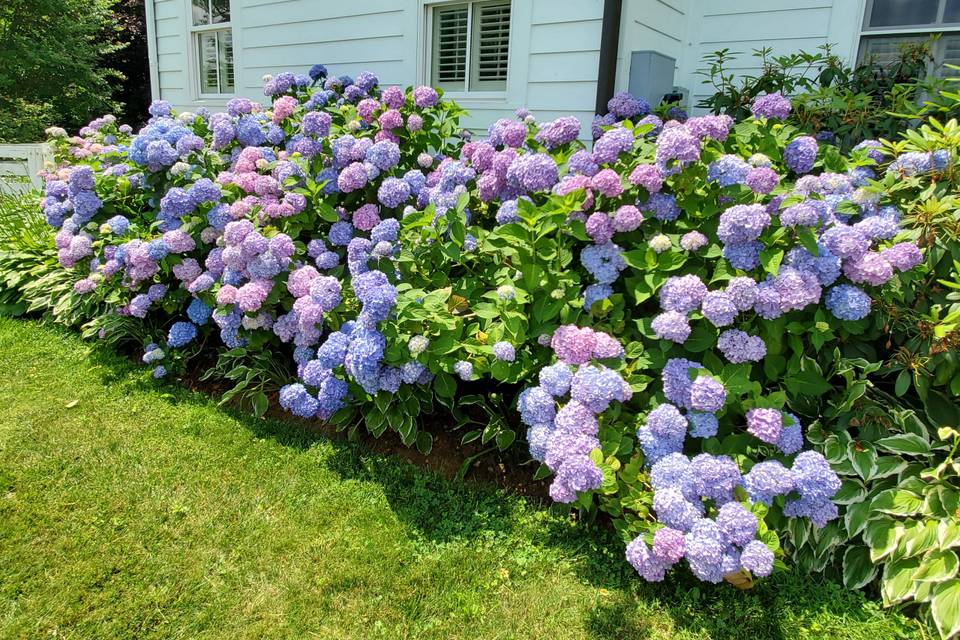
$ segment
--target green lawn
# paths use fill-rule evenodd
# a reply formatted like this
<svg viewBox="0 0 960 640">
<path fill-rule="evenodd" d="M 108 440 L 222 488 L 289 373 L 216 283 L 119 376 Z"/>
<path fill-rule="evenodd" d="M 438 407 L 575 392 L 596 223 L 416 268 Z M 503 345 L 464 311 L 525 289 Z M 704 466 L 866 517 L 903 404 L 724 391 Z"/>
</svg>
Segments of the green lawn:
<svg viewBox="0 0 960 640">
<path fill-rule="evenodd" d="M 398 460 L 373 454 L 364 448 L 308 434 L 298 426 L 234 416 L 202 396 L 152 381 L 143 369 L 60 330 L 32 322 L 0 319 L 0 608 L 0 638 L 590 638 L 792 638 L 869 638 L 922 637 L 916 624 L 826 582 L 788 574 L 764 581 L 750 593 L 700 584 L 686 577 L 660 585 L 645 585 L 628 570 L 619 545 L 604 532 L 573 524 L 521 499 L 488 488 L 450 482 Z"/>
</svg>

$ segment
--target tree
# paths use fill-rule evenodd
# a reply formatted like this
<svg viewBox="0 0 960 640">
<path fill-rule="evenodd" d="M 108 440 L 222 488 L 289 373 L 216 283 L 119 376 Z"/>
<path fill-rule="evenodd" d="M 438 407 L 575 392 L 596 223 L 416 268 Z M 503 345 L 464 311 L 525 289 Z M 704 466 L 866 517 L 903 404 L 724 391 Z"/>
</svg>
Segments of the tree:
<svg viewBox="0 0 960 640">
<path fill-rule="evenodd" d="M 116 0 L 3 0 L 0 4 L 0 141 L 36 141 L 43 138 L 43 129 L 51 124 L 75 129 L 98 115 L 116 110 L 120 106 L 113 98 L 113 85 L 124 80 L 122 73 L 103 65 L 104 58 L 123 49 L 119 28 L 114 20 L 113 9 Z"/>
</svg>

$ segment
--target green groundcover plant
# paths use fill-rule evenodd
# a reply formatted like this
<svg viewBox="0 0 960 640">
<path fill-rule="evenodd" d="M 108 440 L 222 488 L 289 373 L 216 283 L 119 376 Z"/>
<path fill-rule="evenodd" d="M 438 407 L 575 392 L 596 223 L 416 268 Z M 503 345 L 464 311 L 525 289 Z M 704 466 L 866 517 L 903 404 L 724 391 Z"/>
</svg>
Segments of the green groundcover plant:
<svg viewBox="0 0 960 640">
<path fill-rule="evenodd" d="M 262 415 L 274 394 L 286 412 L 378 435 L 389 429 L 426 452 L 433 442 L 420 417 L 446 408 L 471 439 L 506 449 L 515 441 L 516 410 L 539 478 L 550 477 L 550 497 L 588 517 L 606 514 L 626 544 L 626 558 L 646 580 L 657 581 L 682 563 L 700 580 L 745 585 L 791 562 L 812 570 L 838 566 L 849 586 L 865 586 L 878 575 L 887 602 L 926 602 L 945 637 L 960 629 L 960 593 L 956 587 L 954 468 L 957 407 L 945 390 L 955 372 L 929 383 L 915 360 L 894 354 L 900 370 L 882 366 L 893 339 L 928 366 L 940 366 L 933 340 L 949 339 L 956 317 L 924 286 L 949 279 L 941 250 L 957 251 L 949 237 L 922 236 L 924 212 L 950 195 L 957 164 L 955 122 L 931 125 L 900 144 L 865 139 L 846 154 L 788 124 L 792 102 L 780 93 L 761 94 L 740 122 L 724 115 L 657 117 L 643 100 L 617 94 L 592 126 L 593 145 L 583 143 L 581 122 L 571 116 L 540 123 L 526 110 L 491 124 L 484 141 L 474 141 L 457 125 L 462 110 L 431 87 L 380 87 L 376 76 L 333 77 L 319 64 L 307 75 L 282 74 L 265 79 L 266 106 L 238 97 L 221 113 L 177 113 L 163 101 L 151 105 L 151 121 L 137 133 L 105 116 L 73 135 L 51 129 L 59 164 L 48 171 L 41 209 L 54 234 L 57 264 L 43 273 L 69 274 L 72 289 L 42 298 L 21 288 L 10 303 L 43 309 L 105 340 L 138 340 L 155 377 L 187 374 L 206 362 Z M 890 316 L 904 309 L 934 319 L 933 335 L 914 325 L 891 331 Z M 891 401 L 884 379 L 896 372 L 895 393 L 907 394 L 901 370 L 917 389 L 900 403 Z M 932 521 L 938 536 L 905 544 Z"/>
</svg>

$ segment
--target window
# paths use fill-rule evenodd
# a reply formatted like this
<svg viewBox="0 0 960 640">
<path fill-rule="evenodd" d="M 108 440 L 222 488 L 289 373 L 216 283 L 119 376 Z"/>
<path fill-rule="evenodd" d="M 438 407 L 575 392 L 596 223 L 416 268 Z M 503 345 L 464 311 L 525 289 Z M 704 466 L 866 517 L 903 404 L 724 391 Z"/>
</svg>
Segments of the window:
<svg viewBox="0 0 960 640">
<path fill-rule="evenodd" d="M 200 95 L 217 94 L 230 94 L 234 92 L 234 69 L 232 35 L 230 24 L 230 0 L 191 0 L 192 18 L 192 35 L 196 56 Z"/>
<path fill-rule="evenodd" d="M 510 19 L 510 2 L 473 2 L 436 6 L 431 9 L 432 38 L 430 66 L 431 70 L 431 83 L 447 91 L 505 91 L 508 67 Z"/>
<path fill-rule="evenodd" d="M 892 63 L 899 58 L 899 49 L 903 44 L 926 42 L 934 34 L 943 34 L 931 44 L 931 52 L 935 60 L 929 71 L 933 74 L 954 74 L 944 64 L 960 64 L 960 0 L 867 0 L 859 54 L 860 61 L 872 60 L 881 64 Z"/>
</svg>

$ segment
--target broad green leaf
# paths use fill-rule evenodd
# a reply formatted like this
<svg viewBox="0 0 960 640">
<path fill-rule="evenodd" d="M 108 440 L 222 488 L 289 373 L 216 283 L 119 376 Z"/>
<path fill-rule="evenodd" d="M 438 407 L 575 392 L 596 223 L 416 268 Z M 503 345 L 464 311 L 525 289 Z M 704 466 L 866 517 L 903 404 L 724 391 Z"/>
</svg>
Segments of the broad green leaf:
<svg viewBox="0 0 960 640">
<path fill-rule="evenodd" d="M 931 519 L 922 521 L 908 521 L 905 525 L 905 530 L 898 549 L 898 555 L 910 557 L 923 554 L 938 547 L 937 534 L 937 523 Z"/>
<path fill-rule="evenodd" d="M 873 580 L 877 573 L 877 568 L 870 559 L 870 551 L 866 546 L 850 546 L 843 555 L 843 584 L 850 589 L 859 589 Z"/>
<path fill-rule="evenodd" d="M 876 446 L 891 452 L 903 455 L 922 455 L 930 453 L 930 445 L 922 438 L 915 434 L 910 433 L 906 434 L 901 434 L 880 439 L 875 442 Z"/>
<path fill-rule="evenodd" d="M 444 372 L 439 372 L 434 379 L 434 387 L 438 395 L 442 397 L 452 398 L 456 392 L 456 384 L 452 376 Z"/>
<path fill-rule="evenodd" d="M 912 576 L 914 580 L 924 582 L 943 582 L 954 577 L 957 571 L 958 565 L 958 559 L 956 554 L 952 551 L 933 551 L 922 558 L 920 566 L 916 573 Z"/>
<path fill-rule="evenodd" d="M 870 502 L 868 501 L 852 504 L 847 507 L 844 517 L 844 521 L 848 536 L 851 540 L 864 529 L 871 514 Z"/>
<path fill-rule="evenodd" d="M 931 613 L 938 630 L 942 638 L 949 638 L 960 632 L 960 580 L 955 579 L 940 584 L 935 591 L 931 600 Z"/>
<path fill-rule="evenodd" d="M 879 456 L 877 459 L 877 468 L 873 478 L 875 480 L 885 478 L 899 473 L 908 465 L 907 461 L 895 456 Z"/>
<path fill-rule="evenodd" d="M 868 522 L 863 534 L 864 541 L 871 547 L 871 560 L 875 562 L 885 557 L 894 551 L 904 532 L 904 527 L 901 522 L 885 518 Z"/>
<path fill-rule="evenodd" d="M 433 442 L 433 436 L 426 432 L 421 431 L 417 434 L 416 441 L 416 448 L 424 455 L 429 455 L 432 450 Z"/>
<path fill-rule="evenodd" d="M 878 494 L 872 501 L 871 506 L 872 510 L 895 515 L 914 515 L 919 513 L 923 506 L 923 499 L 918 495 L 910 491 L 899 489 L 889 489 Z"/>
<path fill-rule="evenodd" d="M 868 444 L 860 444 L 852 441 L 848 446 L 848 456 L 857 474 L 867 482 L 875 475 L 877 468 L 877 457 L 875 449 Z"/>
<path fill-rule="evenodd" d="M 939 548 L 942 550 L 957 546 L 960 546 L 960 523 L 953 519 L 949 520 L 943 520 L 938 523 L 938 527 L 937 536 Z"/>
<path fill-rule="evenodd" d="M 915 586 L 913 575 L 919 566 L 920 560 L 917 558 L 899 560 L 885 565 L 882 578 L 881 589 L 884 605 L 889 606 L 907 600 L 915 594 Z"/>
<path fill-rule="evenodd" d="M 863 483 L 855 479 L 845 479 L 842 484 L 840 489 L 831 500 L 836 504 L 841 505 L 849 505 L 861 502 L 866 497 L 867 490 Z"/>
</svg>

